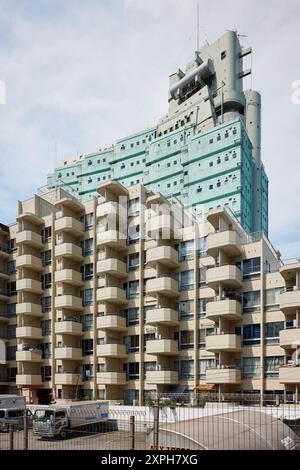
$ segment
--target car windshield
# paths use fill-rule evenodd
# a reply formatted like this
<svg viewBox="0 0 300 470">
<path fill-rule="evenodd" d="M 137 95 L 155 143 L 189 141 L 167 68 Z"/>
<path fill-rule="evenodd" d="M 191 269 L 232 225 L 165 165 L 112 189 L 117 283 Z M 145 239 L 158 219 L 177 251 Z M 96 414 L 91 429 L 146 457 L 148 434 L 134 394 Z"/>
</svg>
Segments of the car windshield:
<svg viewBox="0 0 300 470">
<path fill-rule="evenodd" d="M 54 415 L 54 414 L 53 410 L 43 409 L 38 409 L 40 410 L 36 410 L 34 416 L 34 420 L 39 420 L 46 421 L 52 419 L 52 418 Z"/>
</svg>

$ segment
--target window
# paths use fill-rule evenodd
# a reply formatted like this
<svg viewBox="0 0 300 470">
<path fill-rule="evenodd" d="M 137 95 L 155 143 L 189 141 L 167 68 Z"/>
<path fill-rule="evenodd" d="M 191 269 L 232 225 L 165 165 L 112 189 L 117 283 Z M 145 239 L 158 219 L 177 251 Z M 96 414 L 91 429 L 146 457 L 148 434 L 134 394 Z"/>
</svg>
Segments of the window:
<svg viewBox="0 0 300 470">
<path fill-rule="evenodd" d="M 88 331 L 92 331 L 93 329 L 93 316 L 92 314 L 88 314 L 86 315 L 82 315 L 80 318 L 82 326 L 82 330 L 83 332 Z"/>
<path fill-rule="evenodd" d="M 127 263 L 128 267 L 128 271 L 133 271 L 138 269 L 139 267 L 139 253 L 134 253 L 129 255 L 128 254 Z"/>
<path fill-rule="evenodd" d="M 128 216 L 134 216 L 138 214 L 140 210 L 140 198 L 136 198 L 131 200 L 128 202 Z"/>
<path fill-rule="evenodd" d="M 139 363 L 137 362 L 133 363 L 130 363 L 126 364 L 127 368 L 127 376 L 128 380 L 138 380 L 139 378 Z"/>
<path fill-rule="evenodd" d="M 17 346 L 7 346 L 6 349 L 6 359 L 8 360 L 12 360 L 12 361 L 16 360 L 16 354 Z"/>
<path fill-rule="evenodd" d="M 8 253 L 12 253 L 16 251 L 17 250 L 16 243 L 16 239 L 12 239 L 8 241 Z"/>
<path fill-rule="evenodd" d="M 17 368 L 8 368 L 7 371 L 7 381 L 10 382 L 15 382 L 16 380 Z"/>
<path fill-rule="evenodd" d="M 206 359 L 202 360 L 199 360 L 199 375 L 200 379 L 205 379 L 206 375 L 206 370 L 211 368 L 215 366 L 216 364 L 216 363 L 215 359 Z"/>
<path fill-rule="evenodd" d="M 271 289 L 267 289 L 265 292 L 265 304 L 266 310 L 270 311 L 271 310 L 278 310 L 279 308 L 279 297 L 282 289 L 280 288 L 275 288 Z"/>
<path fill-rule="evenodd" d="M 82 242 L 82 252 L 83 256 L 88 256 L 93 254 L 93 239 L 87 239 Z"/>
<path fill-rule="evenodd" d="M 209 165 L 209 167 L 213 167 L 213 162 L 210 162 Z"/>
<path fill-rule="evenodd" d="M 276 322 L 272 323 L 269 323 L 265 324 L 265 344 L 278 344 L 279 342 L 279 335 L 280 331 L 284 329 L 284 322 Z"/>
<path fill-rule="evenodd" d="M 279 375 L 279 368 L 283 366 L 284 366 L 284 356 L 274 356 L 270 357 L 265 357 L 264 360 L 264 364 L 265 368 L 264 373 L 265 378 L 276 377 L 280 376 Z"/>
<path fill-rule="evenodd" d="M 44 313 L 51 311 L 51 298 L 49 295 L 48 297 L 44 297 L 41 299 L 42 311 Z"/>
<path fill-rule="evenodd" d="M 178 309 L 179 317 L 180 320 L 189 320 L 193 318 L 194 316 L 194 303 L 192 300 L 188 300 L 186 301 L 180 301 L 178 305 Z"/>
<path fill-rule="evenodd" d="M 198 302 L 198 314 L 200 318 L 205 318 L 206 316 L 206 309 L 207 299 L 201 298 Z"/>
<path fill-rule="evenodd" d="M 193 336 L 194 332 L 192 331 L 181 331 L 179 332 L 180 344 L 180 349 L 183 350 L 188 349 L 192 349 L 194 346 L 194 341 Z"/>
<path fill-rule="evenodd" d="M 84 306 L 92 305 L 93 303 L 93 289 L 87 289 L 83 291 L 82 290 L 81 295 L 82 301 Z"/>
<path fill-rule="evenodd" d="M 130 308 L 125 311 L 127 322 L 127 326 L 130 326 L 135 325 L 139 323 L 139 309 L 137 308 Z"/>
<path fill-rule="evenodd" d="M 139 238 L 140 225 L 131 225 L 131 223 L 128 227 L 128 241 L 130 244 L 138 242 Z"/>
<path fill-rule="evenodd" d="M 242 261 L 242 267 L 243 277 L 246 278 L 250 278 L 259 277 L 260 275 L 261 268 L 260 263 L 260 257 L 259 257 L 251 259 Z"/>
<path fill-rule="evenodd" d="M 258 378 L 260 375 L 260 358 L 258 357 L 251 357 L 249 358 L 243 358 L 242 361 L 242 372 L 243 378 Z"/>
<path fill-rule="evenodd" d="M 48 273 L 41 276 L 42 289 L 46 289 L 51 288 L 52 283 L 51 280 L 51 273 Z"/>
<path fill-rule="evenodd" d="M 41 346 L 42 354 L 42 358 L 44 359 L 51 358 L 52 347 L 51 343 L 43 343 L 39 346 Z"/>
<path fill-rule="evenodd" d="M 92 213 L 88 213 L 90 214 L 85 214 L 85 215 L 81 217 L 81 221 L 84 225 L 85 229 L 85 231 L 87 231 L 93 227 L 94 218 L 94 214 Z M 100 179 L 101 178 L 97 179 L 100 180 Z"/>
<path fill-rule="evenodd" d="M 15 316 L 16 314 L 16 303 L 12 303 L 7 305 L 7 316 L 10 317 Z"/>
<path fill-rule="evenodd" d="M 227 54 L 226 50 L 224 51 L 222 51 L 221 54 L 221 60 L 224 60 L 226 58 Z"/>
<path fill-rule="evenodd" d="M 83 382 L 84 381 L 88 381 L 92 379 L 93 377 L 93 365 L 91 364 L 83 364 L 82 373 Z"/>
<path fill-rule="evenodd" d="M 206 237 L 202 237 L 200 238 L 199 239 L 199 243 L 198 241 L 199 245 L 198 245 L 199 247 L 199 252 L 200 256 L 206 256 Z"/>
<path fill-rule="evenodd" d="M 252 291 L 250 292 L 245 292 L 241 294 L 243 309 L 244 313 L 249 313 L 255 311 L 260 310 L 260 291 Z"/>
<path fill-rule="evenodd" d="M 127 298 L 130 299 L 135 298 L 138 296 L 139 292 L 139 281 L 129 281 L 126 286 Z"/>
<path fill-rule="evenodd" d="M 41 368 L 41 372 L 42 380 L 43 382 L 52 380 L 51 379 L 51 366 L 42 366 Z"/>
<path fill-rule="evenodd" d="M 209 142 L 209 144 L 213 144 L 214 140 L 213 142 L 213 139 L 210 139 Z"/>
<path fill-rule="evenodd" d="M 139 350 L 139 335 L 132 335 L 127 337 L 126 336 L 127 352 L 129 353 L 138 352 Z"/>
<path fill-rule="evenodd" d="M 7 267 L 7 271 L 8 275 L 12 275 L 16 273 L 16 262 L 13 260 L 12 260 L 8 262 Z"/>
<path fill-rule="evenodd" d="M 193 380 L 194 378 L 194 361 L 192 360 L 183 360 L 181 361 L 180 362 L 180 366 L 179 372 L 180 380 Z"/>
<path fill-rule="evenodd" d="M 46 250 L 48 251 L 42 252 L 42 264 L 44 267 L 50 265 L 51 265 L 51 250 Z"/>
<path fill-rule="evenodd" d="M 187 270 L 189 271 L 185 271 L 178 273 L 179 275 L 179 289 L 182 291 L 190 290 L 194 288 L 194 271 L 192 270 Z"/>
<path fill-rule="evenodd" d="M 7 339 L 15 339 L 16 337 L 16 325 L 8 325 L 7 328 Z"/>
<path fill-rule="evenodd" d="M 199 287 L 205 287 L 206 285 L 206 273 L 207 269 L 206 267 L 203 267 L 199 268 Z"/>
<path fill-rule="evenodd" d="M 16 282 L 14 281 L 15 282 L 8 283 L 7 286 L 7 294 L 9 297 L 13 296 L 17 294 L 16 287 Z"/>
<path fill-rule="evenodd" d="M 82 352 L 83 356 L 88 356 L 93 354 L 93 339 L 84 339 L 82 342 Z"/>
<path fill-rule="evenodd" d="M 51 320 L 42 320 L 41 323 L 42 334 L 43 336 L 47 336 L 51 334 Z"/>
<path fill-rule="evenodd" d="M 260 324 L 253 324 L 251 325 L 247 325 L 243 326 L 243 345 L 246 346 L 255 345 L 259 345 L 260 343 Z"/>
<path fill-rule="evenodd" d="M 191 241 L 182 242 L 178 245 L 179 257 L 179 261 L 181 261 L 192 260 L 194 257 L 194 242 L 193 240 L 189 240 Z"/>
<path fill-rule="evenodd" d="M 209 190 L 212 190 L 213 188 L 213 184 L 209 185 Z"/>
<path fill-rule="evenodd" d="M 87 264 L 85 265 L 80 267 L 80 270 L 82 274 L 82 278 L 84 282 L 85 281 L 89 280 L 93 278 L 93 264 Z"/>
</svg>

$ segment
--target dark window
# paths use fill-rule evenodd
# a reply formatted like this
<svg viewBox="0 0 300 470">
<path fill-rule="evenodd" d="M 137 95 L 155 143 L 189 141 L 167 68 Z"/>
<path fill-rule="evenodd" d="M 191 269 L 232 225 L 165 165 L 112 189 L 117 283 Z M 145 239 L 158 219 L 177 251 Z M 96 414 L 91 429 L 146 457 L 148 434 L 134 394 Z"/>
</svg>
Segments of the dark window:
<svg viewBox="0 0 300 470">
<path fill-rule="evenodd" d="M 82 342 L 82 352 L 83 356 L 93 355 L 93 340 L 91 339 L 84 339 Z"/>
</svg>

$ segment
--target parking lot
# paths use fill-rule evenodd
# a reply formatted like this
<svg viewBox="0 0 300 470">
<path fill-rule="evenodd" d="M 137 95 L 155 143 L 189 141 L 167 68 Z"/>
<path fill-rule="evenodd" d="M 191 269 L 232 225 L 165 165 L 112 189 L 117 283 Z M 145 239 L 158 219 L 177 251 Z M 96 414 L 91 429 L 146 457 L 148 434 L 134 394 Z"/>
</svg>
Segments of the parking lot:
<svg viewBox="0 0 300 470">
<path fill-rule="evenodd" d="M 128 431 L 118 431 L 100 432 L 95 434 L 89 433 L 83 433 L 80 435 L 75 435 L 63 440 L 42 439 L 33 435 L 31 428 L 28 432 L 28 450 L 130 450 L 131 446 L 131 439 Z M 14 450 L 24 450 L 24 431 L 17 431 L 13 433 L 14 435 Z M 10 450 L 10 436 L 8 432 L 4 433 L 0 433 L 0 450 Z M 137 432 L 135 436 L 135 449 L 145 449 L 146 434 Z"/>
</svg>

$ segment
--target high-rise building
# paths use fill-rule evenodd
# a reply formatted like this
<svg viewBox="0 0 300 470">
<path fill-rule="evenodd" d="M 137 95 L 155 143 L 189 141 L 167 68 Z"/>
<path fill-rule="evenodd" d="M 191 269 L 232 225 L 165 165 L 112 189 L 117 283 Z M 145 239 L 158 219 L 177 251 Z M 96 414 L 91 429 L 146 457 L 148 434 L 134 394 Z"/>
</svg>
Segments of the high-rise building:
<svg viewBox="0 0 300 470">
<path fill-rule="evenodd" d="M 212 45 L 206 45 L 196 52 L 193 59 L 186 67 L 186 71 L 178 70 L 170 76 L 168 113 L 151 128 L 119 140 L 115 144 L 61 165 L 48 178 L 48 189 L 61 186 L 82 202 L 87 202 L 97 195 L 97 187 L 106 180 L 115 180 L 127 187 L 140 184 L 169 198 L 175 196 L 187 207 L 191 207 L 198 219 L 204 219 L 210 210 L 229 207 L 248 233 L 263 231 L 268 235 L 268 179 L 261 161 L 261 99 L 259 93 L 251 90 L 244 91 L 243 80 L 252 70 L 244 67 L 244 58 L 252 53 L 251 48 L 243 49 L 235 32 L 229 31 Z"/>
<path fill-rule="evenodd" d="M 245 231 L 229 209 L 215 209 L 210 211 L 204 224 L 198 225 L 194 216 L 181 217 L 179 201 L 168 202 L 163 196 L 140 185 L 125 187 L 114 181 L 104 183 L 97 188 L 97 196 L 86 202 L 80 202 L 60 187 L 19 203 L 16 223 L 8 227 L 0 225 L 0 393 L 21 391 L 29 401 L 46 403 L 50 400 L 96 397 L 132 403 L 137 400 L 141 403 L 152 392 L 192 392 L 204 386 L 220 392 L 278 394 L 290 400 L 299 401 L 300 368 L 297 347 L 300 331 L 300 261 L 285 265 L 263 232 L 250 235 Z"/>
</svg>

